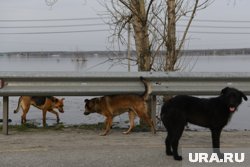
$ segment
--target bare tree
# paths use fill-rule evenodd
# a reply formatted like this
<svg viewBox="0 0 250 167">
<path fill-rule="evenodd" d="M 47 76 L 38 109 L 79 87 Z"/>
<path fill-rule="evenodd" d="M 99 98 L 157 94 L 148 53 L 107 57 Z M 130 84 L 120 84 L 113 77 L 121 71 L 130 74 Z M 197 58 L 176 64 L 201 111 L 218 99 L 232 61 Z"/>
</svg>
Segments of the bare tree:
<svg viewBox="0 0 250 167">
<path fill-rule="evenodd" d="M 113 37 L 117 37 L 123 44 L 127 44 L 123 35 L 126 30 L 127 24 L 131 23 L 133 26 L 136 52 L 137 56 L 138 69 L 142 71 L 159 70 L 170 71 L 174 71 L 178 68 L 175 65 L 180 55 L 180 51 L 184 46 L 187 34 L 193 19 L 197 11 L 205 8 L 214 0 L 142 0 L 111 0 L 105 3 L 107 9 L 112 16 L 111 25 L 114 25 L 114 32 Z M 176 23 L 183 17 L 188 20 L 186 27 L 182 35 L 177 37 L 176 28 Z M 162 55 L 162 50 L 167 51 Z M 160 54 L 163 57 L 159 57 Z"/>
<path fill-rule="evenodd" d="M 108 12 L 108 14 L 112 16 L 110 23 L 111 27 L 114 27 L 112 37 L 114 37 L 113 43 L 117 37 L 119 43 L 128 45 L 124 36 L 124 35 L 127 30 L 128 24 L 132 24 L 134 36 L 134 42 L 137 56 L 135 61 L 137 62 L 139 71 L 150 71 L 152 70 L 157 71 L 161 70 L 166 71 L 173 71 L 178 70 L 176 63 L 180 56 L 180 52 L 183 47 L 192 21 L 197 11 L 206 8 L 213 0 L 103 0 L 105 6 Z M 182 36 L 177 36 L 176 29 L 176 23 L 184 16 L 188 21 Z M 59 0 L 45 0 L 46 4 L 51 7 Z M 162 50 L 167 51 L 162 55 Z"/>
<path fill-rule="evenodd" d="M 110 2 L 106 1 L 105 2 L 104 4 L 109 12 L 112 16 L 112 18 L 110 24 L 112 26 L 114 26 L 114 30 L 113 37 L 117 37 L 121 42 L 121 43 L 125 43 L 125 38 L 123 37 L 124 31 L 127 31 L 126 27 L 128 27 L 127 24 L 132 24 L 133 29 L 134 33 L 135 44 L 137 56 L 138 70 L 141 71 L 150 71 L 151 67 L 151 54 L 149 34 L 148 25 L 148 18 L 149 10 L 151 5 L 154 0 L 150 0 L 150 4 L 146 4 L 144 0 L 110 0 Z"/>
</svg>

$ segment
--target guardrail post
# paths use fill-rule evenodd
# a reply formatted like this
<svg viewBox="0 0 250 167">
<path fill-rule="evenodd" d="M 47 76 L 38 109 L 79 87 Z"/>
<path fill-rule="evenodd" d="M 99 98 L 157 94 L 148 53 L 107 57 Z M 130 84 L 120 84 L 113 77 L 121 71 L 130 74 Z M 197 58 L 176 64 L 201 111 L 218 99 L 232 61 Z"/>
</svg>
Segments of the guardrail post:
<svg viewBox="0 0 250 167">
<path fill-rule="evenodd" d="M 9 106 L 9 98 L 8 96 L 4 96 L 3 99 L 3 125 L 2 130 L 3 134 L 8 135 L 8 116 L 9 112 L 8 114 Z"/>
<path fill-rule="evenodd" d="M 148 112 L 150 113 L 148 113 L 154 124 L 156 127 L 156 95 L 150 95 L 147 103 L 148 107 Z M 142 119 L 140 119 L 140 124 L 141 128 L 145 129 L 146 127 L 146 130 L 149 126 L 148 123 L 147 123 Z"/>
<path fill-rule="evenodd" d="M 150 102 L 151 112 L 151 118 L 155 126 L 156 126 L 156 107 L 157 103 L 156 99 L 156 95 L 152 95 L 151 98 Z"/>
</svg>

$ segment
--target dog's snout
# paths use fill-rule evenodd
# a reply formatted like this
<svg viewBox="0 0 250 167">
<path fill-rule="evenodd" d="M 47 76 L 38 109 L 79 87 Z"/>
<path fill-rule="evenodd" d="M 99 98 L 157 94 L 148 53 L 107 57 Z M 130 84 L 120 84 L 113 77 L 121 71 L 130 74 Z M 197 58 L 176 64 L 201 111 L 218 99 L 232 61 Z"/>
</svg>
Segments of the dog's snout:
<svg viewBox="0 0 250 167">
<path fill-rule="evenodd" d="M 64 110 L 62 109 L 59 110 L 60 113 L 64 113 Z"/>
<path fill-rule="evenodd" d="M 84 115 L 89 115 L 91 113 L 88 112 L 84 112 Z"/>
</svg>

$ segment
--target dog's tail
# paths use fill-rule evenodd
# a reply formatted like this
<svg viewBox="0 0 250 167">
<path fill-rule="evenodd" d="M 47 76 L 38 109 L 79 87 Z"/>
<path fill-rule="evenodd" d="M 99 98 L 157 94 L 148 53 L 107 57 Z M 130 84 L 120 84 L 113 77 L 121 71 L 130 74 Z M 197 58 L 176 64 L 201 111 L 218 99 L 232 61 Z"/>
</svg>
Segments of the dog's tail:
<svg viewBox="0 0 250 167">
<path fill-rule="evenodd" d="M 143 94 L 142 93 L 142 97 L 144 100 L 148 100 L 149 96 L 152 92 L 152 87 L 151 83 L 146 80 L 146 79 L 141 76 L 140 79 L 143 83 L 145 88 L 145 90 Z"/>
<path fill-rule="evenodd" d="M 19 97 L 17 108 L 14 110 L 14 113 L 18 113 L 19 109 L 20 109 L 20 105 L 22 98 L 22 96 Z"/>
</svg>

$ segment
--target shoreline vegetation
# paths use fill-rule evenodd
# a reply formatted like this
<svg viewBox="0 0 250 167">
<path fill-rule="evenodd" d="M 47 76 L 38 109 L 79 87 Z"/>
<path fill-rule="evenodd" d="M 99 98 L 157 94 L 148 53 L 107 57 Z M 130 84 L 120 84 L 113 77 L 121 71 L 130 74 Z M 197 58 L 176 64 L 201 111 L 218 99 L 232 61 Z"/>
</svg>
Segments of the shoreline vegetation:
<svg viewBox="0 0 250 167">
<path fill-rule="evenodd" d="M 81 125 L 75 124 L 69 125 L 65 125 L 62 123 L 51 125 L 50 125 L 46 127 L 40 126 L 35 123 L 25 123 L 27 124 L 19 125 L 20 124 L 13 125 L 9 125 L 9 130 L 18 131 L 30 132 L 31 131 L 37 131 L 56 130 L 62 130 L 73 129 L 77 130 L 78 129 L 87 130 L 100 131 L 100 133 L 103 129 L 104 123 L 90 124 L 79 124 Z M 133 130 L 133 132 L 150 132 L 150 128 L 143 126 L 137 125 Z M 110 130 L 119 131 L 123 131 L 128 128 L 117 127 L 119 126 L 115 126 Z M 160 129 L 157 131 L 164 131 L 164 129 Z M 2 125 L 0 125 L 0 129 L 2 129 Z"/>
<path fill-rule="evenodd" d="M 24 52 L 26 51 L 21 51 L 19 52 L 0 52 L 0 56 L 49 56 L 80 56 L 78 57 L 85 56 L 125 56 L 127 55 L 127 51 L 30 51 Z M 185 50 L 181 51 L 181 54 L 187 56 L 211 56 L 236 55 L 250 55 L 250 48 L 239 48 L 237 49 L 212 49 L 192 50 Z M 131 55 L 134 56 L 136 55 L 136 51 L 131 51 Z M 164 51 L 160 51 L 159 55 L 160 54 L 164 55 L 165 53 Z"/>
<path fill-rule="evenodd" d="M 69 125 L 65 125 L 62 123 L 52 125 L 45 127 L 39 126 L 33 123 L 27 123 L 23 125 L 9 125 L 9 129 L 10 131 L 25 132 L 31 132 L 36 131 L 41 132 L 51 130 L 57 131 L 72 130 L 86 130 L 96 132 L 101 132 L 103 129 L 103 123 L 91 124 L 87 124 L 73 125 L 75 124 Z M 130 133 L 145 132 L 149 132 L 150 134 L 150 128 L 138 125 L 133 129 L 134 130 Z M 209 132 L 209 129 L 203 128 L 204 129 L 199 129 L 186 127 L 184 131 L 189 132 Z M 250 132 L 250 130 L 244 129 L 246 130 L 228 129 L 224 129 L 221 131 L 228 132 L 242 132 L 240 131 Z M 124 131 L 126 128 L 116 126 L 114 127 L 113 127 L 111 131 Z M 159 128 L 158 127 L 157 132 L 164 132 L 167 131 L 163 128 Z M 0 129 L 2 129 L 2 125 L 0 125 Z"/>
</svg>

